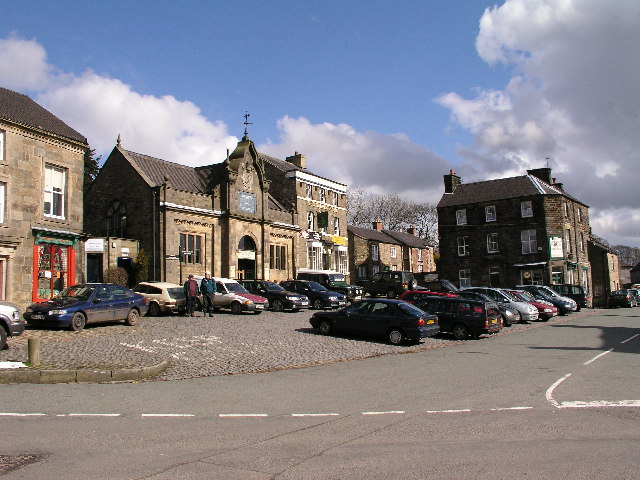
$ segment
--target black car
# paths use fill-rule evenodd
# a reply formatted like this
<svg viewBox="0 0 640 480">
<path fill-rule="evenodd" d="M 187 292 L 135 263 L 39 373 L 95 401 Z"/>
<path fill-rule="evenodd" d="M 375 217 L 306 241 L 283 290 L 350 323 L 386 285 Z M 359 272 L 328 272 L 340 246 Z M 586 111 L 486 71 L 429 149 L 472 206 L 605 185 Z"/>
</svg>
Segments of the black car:
<svg viewBox="0 0 640 480">
<path fill-rule="evenodd" d="M 638 306 L 638 299 L 636 296 L 634 291 L 630 289 L 622 289 L 611 292 L 608 299 L 608 304 L 609 308 L 618 307 L 631 307 Z"/>
<path fill-rule="evenodd" d="M 325 335 L 340 332 L 386 338 L 392 345 L 400 345 L 407 339 L 415 341 L 435 335 L 439 332 L 438 318 L 434 315 L 430 315 L 410 304 L 401 300 L 385 299 L 370 299 L 356 302 L 345 308 L 331 312 L 320 312 L 314 313 L 310 320 L 311 325 Z"/>
<path fill-rule="evenodd" d="M 583 287 L 579 285 L 567 284 L 554 284 L 549 287 L 560 295 L 573 299 L 577 304 L 577 311 L 587 307 L 587 296 Z"/>
<path fill-rule="evenodd" d="M 361 280 L 356 283 L 363 287 L 364 294 L 372 296 L 378 296 L 383 295 L 389 298 L 395 298 L 401 294 L 408 290 L 415 290 L 417 286 L 417 282 L 412 272 L 406 271 L 386 271 L 375 273 L 370 280 Z"/>
<path fill-rule="evenodd" d="M 497 304 L 501 314 L 504 326 L 509 327 L 516 323 L 520 322 L 522 317 L 518 311 L 505 303 L 499 302 Z M 465 290 L 461 290 L 457 292 L 460 297 L 485 301 L 493 301 L 491 298 L 481 293 Z"/>
<path fill-rule="evenodd" d="M 309 298 L 305 295 L 289 291 L 276 283 L 271 281 L 257 280 L 239 280 L 239 283 L 243 285 L 250 293 L 264 297 L 269 300 L 269 304 L 272 310 L 280 312 L 286 309 L 296 311 L 309 308 Z"/>
<path fill-rule="evenodd" d="M 337 308 L 346 305 L 347 301 L 346 296 L 340 293 L 328 290 L 323 286 L 316 282 L 303 280 L 289 280 L 279 283 L 282 287 L 289 291 L 304 295 L 308 297 L 311 305 L 314 309 Z"/>
<path fill-rule="evenodd" d="M 457 297 L 441 296 L 425 296 L 420 298 L 415 305 L 426 312 L 437 315 L 441 332 L 450 332 L 456 339 L 460 340 L 470 337 L 476 339 L 482 334 L 489 334 L 499 332 L 502 328 L 501 314 L 496 303 Z"/>
<path fill-rule="evenodd" d="M 299 280 L 308 280 L 316 282 L 322 285 L 329 290 L 338 292 L 344 294 L 349 302 L 353 302 L 362 299 L 364 294 L 362 286 L 352 285 L 348 284 L 345 279 L 345 275 L 341 273 L 328 270 L 314 270 L 300 268 L 302 269 L 298 269 L 297 278 Z"/>
<path fill-rule="evenodd" d="M 139 317 L 147 312 L 148 308 L 145 297 L 119 285 L 90 283 L 74 285 L 65 289 L 56 297 L 50 300 L 31 304 L 26 310 L 24 317 L 29 327 L 67 327 L 72 330 L 77 331 L 82 330 L 86 324 L 124 320 L 127 325 L 135 325 L 138 321 Z"/>
</svg>

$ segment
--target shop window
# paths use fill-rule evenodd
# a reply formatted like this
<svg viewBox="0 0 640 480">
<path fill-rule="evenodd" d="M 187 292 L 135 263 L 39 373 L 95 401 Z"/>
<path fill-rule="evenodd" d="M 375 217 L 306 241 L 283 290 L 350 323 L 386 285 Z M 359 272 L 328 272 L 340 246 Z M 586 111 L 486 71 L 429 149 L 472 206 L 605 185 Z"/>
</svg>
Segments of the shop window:
<svg viewBox="0 0 640 480">
<path fill-rule="evenodd" d="M 535 270 L 521 270 L 521 278 L 520 283 L 523 285 L 543 285 L 543 272 L 539 268 Z"/>
<path fill-rule="evenodd" d="M 44 200 L 44 215 L 50 217 L 65 218 L 64 203 L 65 205 L 65 193 L 66 173 L 64 169 L 49 165 L 45 165 L 45 177 Z"/>
<path fill-rule="evenodd" d="M 308 255 L 307 262 L 308 268 L 313 269 L 323 269 L 323 260 L 322 247 L 313 245 L 309 242 L 307 250 L 307 257 Z"/>
<path fill-rule="evenodd" d="M 181 262 L 189 264 L 202 264 L 202 236 L 191 234 L 180 234 L 180 250 L 182 255 Z"/>
<path fill-rule="evenodd" d="M 68 286 L 69 271 L 68 256 L 68 247 L 54 244 L 40 244 L 38 247 L 37 298 L 42 299 L 47 299 L 52 298 L 59 294 L 62 290 Z"/>
</svg>

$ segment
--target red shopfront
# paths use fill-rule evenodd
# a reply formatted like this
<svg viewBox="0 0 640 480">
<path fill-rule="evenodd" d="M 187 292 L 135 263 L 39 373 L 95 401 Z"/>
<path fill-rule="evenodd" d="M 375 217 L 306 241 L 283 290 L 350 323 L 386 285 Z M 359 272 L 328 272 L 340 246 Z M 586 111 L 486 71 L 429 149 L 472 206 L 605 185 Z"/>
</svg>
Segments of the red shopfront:
<svg viewBox="0 0 640 480">
<path fill-rule="evenodd" d="M 75 282 L 75 276 L 76 246 L 78 238 L 68 238 L 36 235 L 33 253 L 33 270 L 32 301 L 40 301 L 47 300 L 56 296 L 65 288 Z"/>
</svg>

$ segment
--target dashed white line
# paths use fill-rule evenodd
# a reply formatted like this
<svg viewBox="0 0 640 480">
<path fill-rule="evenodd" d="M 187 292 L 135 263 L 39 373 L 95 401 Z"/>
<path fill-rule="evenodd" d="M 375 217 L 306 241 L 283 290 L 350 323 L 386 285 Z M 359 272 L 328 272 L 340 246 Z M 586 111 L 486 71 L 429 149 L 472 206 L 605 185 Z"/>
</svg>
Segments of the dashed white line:
<svg viewBox="0 0 640 480">
<path fill-rule="evenodd" d="M 362 415 L 379 415 L 398 414 L 402 414 L 407 413 L 404 411 L 373 411 L 369 412 L 362 412 Z"/>
<path fill-rule="evenodd" d="M 141 417 L 193 417 L 196 415 L 190 414 L 141 414 Z"/>
<path fill-rule="evenodd" d="M 290 415 L 293 417 L 315 417 L 334 416 L 338 416 L 341 414 L 335 413 L 294 413 Z"/>
<path fill-rule="evenodd" d="M 591 401 L 587 402 L 579 401 L 562 402 L 558 408 L 590 408 L 613 407 L 640 407 L 640 400 L 624 400 L 620 401 Z"/>
<path fill-rule="evenodd" d="M 71 417 L 118 417 L 122 415 L 119 413 L 71 413 L 67 414 L 59 414 L 55 416 L 62 417 L 66 417 L 64 416 Z"/>
<path fill-rule="evenodd" d="M 221 418 L 241 418 L 245 417 L 249 418 L 254 417 L 266 417 L 270 416 L 268 414 L 260 413 L 237 414 L 232 413 L 233 414 L 219 414 L 220 419 Z"/>
<path fill-rule="evenodd" d="M 0 416 L 20 417 L 37 416 L 47 416 L 47 414 L 43 413 L 20 413 L 4 412 L 0 412 Z"/>
<path fill-rule="evenodd" d="M 640 334 L 637 334 L 625 340 L 620 342 L 622 344 L 626 343 L 630 341 L 639 336 L 640 336 Z"/>
<path fill-rule="evenodd" d="M 583 362 L 583 366 L 589 365 L 591 363 L 595 361 L 605 355 L 609 353 L 614 349 L 612 348 L 608 350 L 599 354 L 591 359 L 584 363 Z"/>
<path fill-rule="evenodd" d="M 528 407 L 524 406 L 526 407 L 512 407 L 494 408 L 490 410 L 492 411 L 509 411 L 528 410 L 533 409 L 533 407 Z"/>
<path fill-rule="evenodd" d="M 471 410 L 469 409 L 453 409 L 449 410 L 441 410 L 427 411 L 426 413 L 430 414 L 441 413 L 460 413 L 471 412 Z"/>
</svg>

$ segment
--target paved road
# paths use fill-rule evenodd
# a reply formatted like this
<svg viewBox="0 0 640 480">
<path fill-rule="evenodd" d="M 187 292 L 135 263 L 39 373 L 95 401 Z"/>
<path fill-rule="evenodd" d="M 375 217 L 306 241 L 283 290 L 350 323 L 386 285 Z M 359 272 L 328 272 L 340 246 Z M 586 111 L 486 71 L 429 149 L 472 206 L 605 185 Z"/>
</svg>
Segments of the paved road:
<svg viewBox="0 0 640 480">
<path fill-rule="evenodd" d="M 182 381 L 86 385 L 0 385 L 5 408 L 0 423 L 3 432 L 0 452 L 13 458 L 40 455 L 35 462 L 6 474 L 6 478 L 224 479 L 252 479 L 525 478 L 547 479 L 638 478 L 640 440 L 640 381 L 640 309 L 607 311 L 595 316 L 569 317 L 564 321 L 478 341 L 451 343 L 446 347 L 403 355 L 393 355 L 269 373 L 196 378 Z"/>
</svg>

